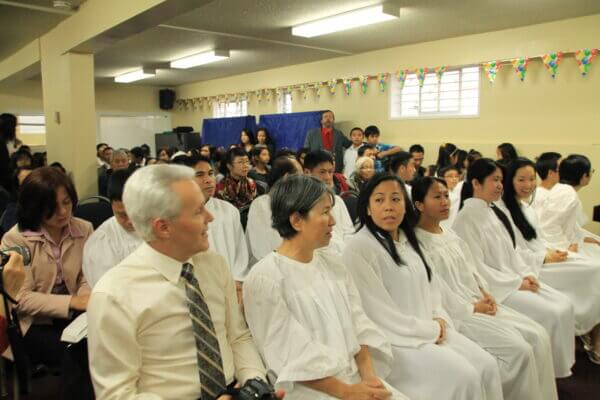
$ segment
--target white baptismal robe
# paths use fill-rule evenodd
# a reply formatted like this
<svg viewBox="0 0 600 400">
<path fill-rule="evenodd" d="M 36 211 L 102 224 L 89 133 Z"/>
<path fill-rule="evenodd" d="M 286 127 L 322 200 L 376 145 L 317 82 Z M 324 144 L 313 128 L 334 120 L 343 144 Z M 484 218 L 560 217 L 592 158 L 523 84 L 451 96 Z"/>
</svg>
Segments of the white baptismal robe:
<svg viewBox="0 0 600 400">
<path fill-rule="evenodd" d="M 483 297 L 481 289 L 488 290 L 485 280 L 477 272 L 476 263 L 466 243 L 451 230 L 445 230 L 439 235 L 417 228 L 416 233 L 429 265 L 450 292 L 458 295 L 465 305 L 467 312 L 462 315 L 448 311 L 455 320 L 460 332 L 478 344 L 497 359 L 503 383 L 504 399 L 536 399 L 545 400 L 558 398 L 554 377 L 553 362 L 549 337 L 543 327 L 531 319 L 507 307 L 498 304 L 496 316 L 491 316 L 473 312 L 473 305 Z"/>
<path fill-rule="evenodd" d="M 575 317 L 575 330 L 578 335 L 590 332 L 600 321 L 600 258 L 595 259 L 588 254 L 570 253 L 565 262 L 543 264 L 548 248 L 539 229 L 539 221 L 536 213 L 532 206 L 521 202 L 521 209 L 526 218 L 535 230 L 537 238 L 526 240 L 511 218 L 512 225 L 517 245 L 517 250 L 523 259 L 530 265 L 534 266 L 540 280 L 569 297 L 574 307 Z M 503 202 L 498 203 L 508 217 L 512 217 Z"/>
<path fill-rule="evenodd" d="M 429 283 L 424 265 L 402 233 L 396 247 L 402 260 L 402 265 L 398 265 L 366 227 L 350 238 L 343 254 L 343 261 L 356 282 L 367 315 L 384 331 L 391 342 L 394 356 L 394 364 L 388 382 L 411 397 L 425 400 L 492 399 L 502 399 L 502 392 L 499 372 L 495 360 L 477 345 L 453 329 L 451 320 L 441 304 L 442 298 L 435 278 Z M 439 324 L 433 318 L 441 318 L 448 322 L 447 340 L 439 345 L 435 344 L 440 334 Z M 430 380 L 435 375 L 435 384 Z"/>
<path fill-rule="evenodd" d="M 272 218 L 269 195 L 263 195 L 258 197 L 252 202 L 249 212 L 246 233 L 252 256 L 256 260 L 260 260 L 277 248 L 282 243 L 282 239 L 279 234 L 272 226 Z M 335 197 L 335 203 L 331 211 L 336 223 L 333 229 L 331 241 L 327 249 L 335 252 L 341 254 L 345 245 L 345 241 L 346 237 L 354 232 L 354 227 L 350 216 L 344 202 L 337 194 Z"/>
<path fill-rule="evenodd" d="M 209 248 L 224 257 L 228 264 L 233 277 L 237 281 L 243 281 L 248 272 L 249 257 L 247 243 L 241 223 L 238 209 L 229 202 L 212 197 L 205 204 L 206 209 L 213 215 L 214 219 L 208 226 L 208 232 Z"/>
<path fill-rule="evenodd" d="M 440 224 L 444 230 L 450 229 L 452 226 L 459 210 L 461 193 L 462 188 L 465 181 L 460 181 L 453 190 L 449 191 L 449 195 L 450 205 L 449 215 L 447 219 L 440 222 Z"/>
<path fill-rule="evenodd" d="M 538 227 L 543 239 L 553 248 L 566 251 L 570 244 L 577 243 L 579 246 L 579 253 L 600 259 L 600 246 L 596 244 L 584 243 L 583 239 L 588 236 L 600 240 L 600 237 L 582 228 L 588 221 L 588 216 L 584 213 L 582 204 L 575 190 L 572 186 L 567 184 L 558 183 L 548 191 L 542 188 L 542 192 L 547 191 L 543 201 L 535 201 L 534 206 L 540 223 Z M 536 191 L 540 191 L 539 187 Z"/>
<path fill-rule="evenodd" d="M 127 257 L 144 242 L 133 233 L 127 231 L 117 222 L 116 217 L 113 216 L 100 225 L 87 240 L 84 246 L 83 253 L 82 269 L 88 283 L 92 288 L 106 272 L 117 265 Z"/>
<path fill-rule="evenodd" d="M 527 265 L 515 249 L 510 236 L 503 224 L 493 211 L 488 203 L 481 199 L 471 198 L 466 200 L 454 223 L 453 229 L 467 244 L 475 260 L 479 273 L 485 278 L 491 293 L 498 302 L 508 306 L 540 323 L 547 331 L 551 339 L 555 374 L 556 377 L 565 377 L 571 374 L 570 369 L 574 363 L 574 320 L 573 307 L 568 297 L 541 282 L 539 292 L 518 290 L 524 278 L 528 276 L 537 276 L 535 267 Z"/>
<path fill-rule="evenodd" d="M 361 379 L 355 359 L 361 345 L 368 345 L 377 376 L 383 380 L 389 374 L 392 357 L 390 345 L 385 336 L 365 314 L 361 306 L 359 295 L 349 274 L 339 262 L 339 258 L 325 252 L 315 252 L 311 263 L 302 263 L 272 252 L 253 266 L 244 283 L 244 302 L 247 321 L 260 352 L 268 367 L 278 375 L 276 386 L 286 390 L 286 399 L 297 400 L 328 400 L 334 398 L 297 382 L 334 377 L 348 384 L 358 383 Z M 407 398 L 386 384 L 393 393 L 392 399 L 399 400 Z"/>
</svg>

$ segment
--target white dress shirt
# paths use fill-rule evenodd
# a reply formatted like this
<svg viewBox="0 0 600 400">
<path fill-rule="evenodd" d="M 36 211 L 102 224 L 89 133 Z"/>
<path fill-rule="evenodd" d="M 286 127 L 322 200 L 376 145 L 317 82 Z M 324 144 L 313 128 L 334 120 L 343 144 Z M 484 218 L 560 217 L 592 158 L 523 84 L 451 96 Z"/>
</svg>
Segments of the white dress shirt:
<svg viewBox="0 0 600 400">
<path fill-rule="evenodd" d="M 243 281 L 249 270 L 248 265 L 249 260 L 248 249 L 244 232 L 241 223 L 240 214 L 237 208 L 227 201 L 211 197 L 206 204 L 207 210 L 213 215 L 214 219 L 209 225 L 209 240 L 210 248 L 225 258 L 231 270 L 234 279 L 238 281 Z"/>
<path fill-rule="evenodd" d="M 144 242 L 134 234 L 127 231 L 119 224 L 114 216 L 107 220 L 95 230 L 85 243 L 83 254 L 83 272 L 89 284 L 92 288 L 107 271 L 117 265 L 134 251 L 138 247 Z"/>
<path fill-rule="evenodd" d="M 201 392 L 194 335 L 185 293 L 184 282 L 181 278 L 182 263 L 161 253 L 144 243 L 120 264 L 106 273 L 94 288 L 88 307 L 88 344 L 91 375 L 97 400 L 114 399 L 198 399 Z M 248 379 L 258 376 L 264 378 L 264 368 L 250 333 L 238 306 L 234 281 L 224 259 L 213 251 L 201 252 L 188 261 L 194 265 L 194 272 L 211 314 L 222 357 L 225 377 L 228 384 L 235 378 L 242 384 Z"/>
</svg>

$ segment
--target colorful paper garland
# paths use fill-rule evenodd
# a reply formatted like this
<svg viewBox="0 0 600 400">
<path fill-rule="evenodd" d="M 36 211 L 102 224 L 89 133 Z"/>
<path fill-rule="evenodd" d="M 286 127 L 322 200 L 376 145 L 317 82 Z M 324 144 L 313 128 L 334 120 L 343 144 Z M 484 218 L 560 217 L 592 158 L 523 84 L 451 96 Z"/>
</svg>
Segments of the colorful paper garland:
<svg viewBox="0 0 600 400">
<path fill-rule="evenodd" d="M 378 80 L 379 88 L 381 92 L 385 92 L 387 84 L 387 82 L 389 78 L 389 73 L 380 73 L 378 76 Z"/>
<path fill-rule="evenodd" d="M 497 60 L 498 61 L 491 61 L 483 64 L 483 68 L 486 76 L 488 80 L 490 83 L 494 83 L 495 79 L 496 79 L 497 73 L 501 66 L 501 61 Z"/>
<path fill-rule="evenodd" d="M 438 84 L 441 82 L 443 74 L 447 71 L 447 67 L 445 66 L 439 66 L 441 67 L 436 67 L 434 70 L 435 73 L 437 78 Z"/>
<path fill-rule="evenodd" d="M 579 68 L 583 76 L 587 75 L 592 62 L 598 54 L 598 49 L 583 49 L 575 51 L 575 58 L 577 62 Z"/>
<path fill-rule="evenodd" d="M 404 70 L 399 70 L 396 72 L 396 76 L 398 81 L 400 85 L 400 90 L 402 90 L 404 86 L 406 79 L 408 75 L 409 71 L 408 69 L 402 69 Z"/>
<path fill-rule="evenodd" d="M 429 68 L 426 67 L 423 67 L 415 69 L 415 73 L 417 77 L 419 83 L 419 87 L 423 87 L 426 76 L 429 71 Z"/>
<path fill-rule="evenodd" d="M 555 79 L 559 65 L 562 59 L 562 52 L 558 52 L 554 53 L 544 54 L 542 57 L 542 61 L 547 70 L 551 73 L 551 77 Z"/>
<path fill-rule="evenodd" d="M 517 75 L 521 81 L 524 81 L 527 72 L 527 68 L 529 63 L 529 58 L 525 57 L 520 57 L 522 58 L 517 58 L 510 61 L 513 66 Z"/>
<path fill-rule="evenodd" d="M 370 78 L 369 75 L 362 75 L 358 76 L 358 78 L 359 81 L 361 86 L 361 90 L 363 94 L 366 94 L 368 89 L 368 82 Z"/>
<path fill-rule="evenodd" d="M 352 78 L 343 78 L 342 83 L 343 81 L 344 90 L 347 96 L 351 94 L 352 84 Z"/>
</svg>

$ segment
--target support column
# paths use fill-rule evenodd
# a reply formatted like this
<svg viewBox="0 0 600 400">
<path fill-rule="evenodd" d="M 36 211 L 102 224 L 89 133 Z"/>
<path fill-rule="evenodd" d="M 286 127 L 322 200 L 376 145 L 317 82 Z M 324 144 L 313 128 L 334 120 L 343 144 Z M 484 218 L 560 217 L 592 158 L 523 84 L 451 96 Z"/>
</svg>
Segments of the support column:
<svg viewBox="0 0 600 400">
<path fill-rule="evenodd" d="M 49 163 L 58 161 L 71 173 L 80 198 L 84 198 L 97 193 L 97 166 L 95 152 L 97 129 L 95 102 L 94 75 L 93 54 L 86 54 L 68 53 L 59 55 L 41 38 L 41 62 L 43 97 L 44 112 L 46 119 L 46 145 Z"/>
</svg>

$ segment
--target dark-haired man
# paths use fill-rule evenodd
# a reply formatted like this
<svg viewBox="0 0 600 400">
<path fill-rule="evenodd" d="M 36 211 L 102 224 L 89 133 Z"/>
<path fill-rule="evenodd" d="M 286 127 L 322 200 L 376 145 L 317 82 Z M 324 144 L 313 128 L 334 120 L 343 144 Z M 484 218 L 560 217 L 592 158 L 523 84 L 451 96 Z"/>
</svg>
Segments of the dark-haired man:
<svg viewBox="0 0 600 400">
<path fill-rule="evenodd" d="M 249 255 L 246 241 L 240 218 L 240 213 L 237 208 L 227 201 L 215 198 L 216 181 L 214 170 L 208 158 L 201 156 L 187 158 L 186 165 L 194 169 L 195 173 L 195 180 L 201 189 L 206 200 L 205 207 L 215 218 L 208 228 L 208 238 L 211 249 L 225 258 L 233 276 L 236 281 L 238 290 L 248 271 Z"/>
<path fill-rule="evenodd" d="M 132 172 L 128 169 L 115 170 L 109 177 L 107 194 L 110 201 L 114 216 L 108 219 L 93 232 L 86 242 L 83 251 L 83 273 L 92 288 L 107 271 L 118 264 L 136 249 L 143 242 L 135 234 L 135 230 L 129 218 L 122 201 L 123 190 L 126 182 Z"/>
<path fill-rule="evenodd" d="M 415 179 L 419 177 L 424 177 L 426 169 L 422 166 L 424 159 L 424 149 L 422 145 L 418 144 L 412 144 L 409 149 L 409 153 L 411 154 L 416 171 L 415 175 Z"/>
</svg>

